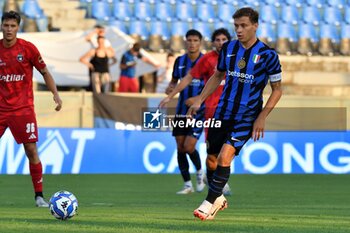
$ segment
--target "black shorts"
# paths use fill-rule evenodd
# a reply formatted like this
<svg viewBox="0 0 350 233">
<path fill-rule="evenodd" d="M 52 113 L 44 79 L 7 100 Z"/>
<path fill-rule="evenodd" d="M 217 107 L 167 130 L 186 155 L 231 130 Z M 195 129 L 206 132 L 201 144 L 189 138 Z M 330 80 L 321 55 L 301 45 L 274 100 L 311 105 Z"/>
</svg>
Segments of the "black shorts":
<svg viewBox="0 0 350 233">
<path fill-rule="evenodd" d="M 173 127 L 172 135 L 175 136 L 191 136 L 197 139 L 197 141 L 200 137 L 203 131 L 203 127 L 190 127 L 192 126 L 186 127 L 181 127 L 184 126 L 186 126 L 186 122 L 192 120 L 185 117 L 175 117 L 173 121 L 177 125 Z M 196 120 L 198 120 L 197 117 Z M 180 125 L 182 124 L 182 126 Z M 204 121 L 204 118 L 203 119 Z"/>
<path fill-rule="evenodd" d="M 234 155 L 238 155 L 240 151 L 244 145 L 249 139 L 251 137 L 253 125 L 256 118 L 251 117 L 247 117 L 239 120 L 222 120 L 221 128 L 209 128 L 208 132 L 207 145 L 207 153 L 214 155 L 219 153 L 222 147 L 225 143 L 233 146 L 236 150 Z"/>
</svg>

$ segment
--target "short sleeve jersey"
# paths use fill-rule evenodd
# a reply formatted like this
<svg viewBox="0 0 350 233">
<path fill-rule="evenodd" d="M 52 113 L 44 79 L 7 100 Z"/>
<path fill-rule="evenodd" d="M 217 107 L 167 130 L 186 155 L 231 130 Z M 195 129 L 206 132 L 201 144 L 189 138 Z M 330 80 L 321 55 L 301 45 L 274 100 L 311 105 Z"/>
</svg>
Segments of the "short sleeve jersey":
<svg viewBox="0 0 350 233">
<path fill-rule="evenodd" d="M 268 81 L 273 82 L 277 82 L 281 80 L 281 67 L 278 55 L 275 50 L 272 49 L 258 39 L 255 44 L 246 50 L 238 40 L 225 43 L 219 56 L 217 69 L 222 72 L 226 72 L 226 80 L 223 93 L 220 99 L 215 115 L 216 119 L 231 120 L 237 118 L 241 118 L 245 116 L 257 116 L 261 111 L 263 103 L 263 91 Z"/>
<path fill-rule="evenodd" d="M 15 44 L 9 48 L 5 48 L 3 45 L 3 40 L 0 40 L 0 114 L 15 115 L 20 115 L 25 114 L 28 110 L 32 111 L 34 107 L 33 86 L 32 77 L 33 79 L 33 66 L 38 70 L 45 68 L 46 66 L 37 48 L 31 43 L 25 40 L 17 38 L 17 40 Z"/>
<path fill-rule="evenodd" d="M 139 56 L 134 56 L 130 51 L 125 52 L 122 57 L 121 62 L 123 64 L 133 63 L 136 62 L 137 58 L 142 58 L 142 57 L 141 53 Z M 121 75 L 130 78 L 134 78 L 136 73 L 136 69 L 135 66 L 132 66 L 121 70 Z"/>
<path fill-rule="evenodd" d="M 199 95 L 201 92 L 204 86 L 204 80 L 194 79 L 193 79 L 191 83 L 185 88 L 180 92 L 180 94 L 176 110 L 176 114 L 182 115 L 185 116 L 187 112 L 188 108 L 185 104 L 185 102 L 188 98 Z M 197 59 L 192 62 L 188 55 L 186 54 L 183 55 L 176 58 L 174 65 L 173 71 L 172 78 L 176 80 L 181 80 L 189 71 L 200 59 L 202 56 L 201 52 L 200 54 L 197 58 Z"/>
<path fill-rule="evenodd" d="M 215 73 L 217 65 L 219 54 L 215 51 L 211 51 L 203 56 L 196 64 L 191 70 L 190 73 L 193 78 L 199 79 L 203 79 L 205 84 L 208 81 L 211 76 Z M 218 102 L 223 90 L 223 88 L 224 80 L 217 89 L 205 100 L 205 104 L 206 108 L 216 108 Z"/>
</svg>

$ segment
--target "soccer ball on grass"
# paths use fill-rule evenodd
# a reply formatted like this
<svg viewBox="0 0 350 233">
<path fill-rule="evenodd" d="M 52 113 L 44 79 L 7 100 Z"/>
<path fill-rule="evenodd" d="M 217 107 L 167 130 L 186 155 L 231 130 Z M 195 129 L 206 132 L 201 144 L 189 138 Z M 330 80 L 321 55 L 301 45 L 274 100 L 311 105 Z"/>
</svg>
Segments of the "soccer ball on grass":
<svg viewBox="0 0 350 233">
<path fill-rule="evenodd" d="M 70 192 L 66 191 L 62 190 L 64 191 L 59 191 L 52 195 L 50 199 L 49 208 L 52 215 L 56 218 L 61 220 L 65 220 L 71 218 L 75 215 L 77 214 L 78 206 L 78 202 L 76 197 Z"/>
</svg>

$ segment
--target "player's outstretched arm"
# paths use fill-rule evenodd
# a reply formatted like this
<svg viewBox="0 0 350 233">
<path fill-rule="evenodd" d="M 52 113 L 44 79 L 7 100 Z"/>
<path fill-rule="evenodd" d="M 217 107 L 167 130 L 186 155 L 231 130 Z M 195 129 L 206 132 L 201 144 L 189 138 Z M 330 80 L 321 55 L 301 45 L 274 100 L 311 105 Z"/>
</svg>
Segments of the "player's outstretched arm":
<svg viewBox="0 0 350 233">
<path fill-rule="evenodd" d="M 203 102 L 204 102 L 204 100 L 214 92 L 220 84 L 223 78 L 224 78 L 225 72 L 222 72 L 217 70 L 210 78 L 204 87 L 199 97 L 200 98 L 196 98 L 194 104 L 192 104 L 187 113 L 187 115 L 191 115 L 189 116 L 195 115 L 198 110 Z"/>
<path fill-rule="evenodd" d="M 168 102 L 178 93 L 182 91 L 184 89 L 191 83 L 193 78 L 191 74 L 190 75 L 189 71 L 183 79 L 181 79 L 180 83 L 173 88 L 168 90 L 171 90 L 167 97 L 166 97 L 160 102 L 159 106 L 160 108 L 165 107 Z M 171 84 L 170 82 L 169 86 Z"/>
<path fill-rule="evenodd" d="M 55 104 L 56 102 L 56 106 L 55 110 L 59 112 L 62 107 L 62 101 L 58 93 L 56 85 L 54 80 L 51 74 L 46 67 L 45 68 L 40 70 L 41 75 L 42 74 L 45 81 L 47 88 L 53 93 L 53 97 Z"/>
<path fill-rule="evenodd" d="M 254 141 L 259 140 L 259 139 L 264 137 L 264 133 L 265 123 L 266 119 L 269 114 L 274 108 L 278 102 L 282 95 L 282 86 L 281 81 L 277 81 L 279 82 L 270 82 L 271 87 L 272 91 L 267 101 L 265 106 L 255 121 L 253 126 L 252 137 Z"/>
</svg>

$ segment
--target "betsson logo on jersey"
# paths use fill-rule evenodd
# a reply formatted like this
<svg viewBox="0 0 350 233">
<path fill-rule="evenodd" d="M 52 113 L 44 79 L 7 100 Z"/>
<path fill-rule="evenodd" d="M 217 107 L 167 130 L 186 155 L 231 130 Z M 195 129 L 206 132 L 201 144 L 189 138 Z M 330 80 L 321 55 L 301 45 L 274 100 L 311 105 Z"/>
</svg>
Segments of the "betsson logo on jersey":
<svg viewBox="0 0 350 233">
<path fill-rule="evenodd" d="M 23 81 L 23 80 L 25 76 L 24 74 L 22 75 L 13 74 L 1 75 L 0 73 L 0 81 L 9 82 L 14 82 Z"/>
<path fill-rule="evenodd" d="M 239 82 L 245 83 L 249 83 L 252 84 L 254 80 L 254 75 L 252 75 L 248 74 L 235 71 L 228 71 L 227 73 L 229 76 L 238 77 Z"/>
</svg>

